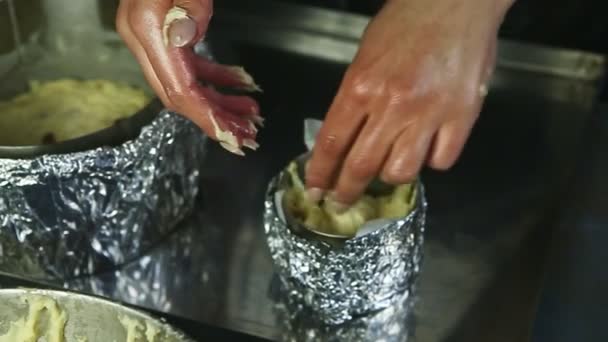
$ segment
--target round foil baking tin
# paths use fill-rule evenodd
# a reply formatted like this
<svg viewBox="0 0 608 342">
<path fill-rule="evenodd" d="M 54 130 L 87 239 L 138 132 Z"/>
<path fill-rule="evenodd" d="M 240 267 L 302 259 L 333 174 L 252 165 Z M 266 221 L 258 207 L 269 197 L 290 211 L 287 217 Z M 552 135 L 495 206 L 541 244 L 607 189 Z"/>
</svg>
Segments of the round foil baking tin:
<svg viewBox="0 0 608 342">
<path fill-rule="evenodd" d="M 425 197 L 423 183 L 416 181 L 416 196 L 414 209 L 402 219 L 377 221 L 375 228 L 353 238 L 340 241 L 336 243 L 308 234 L 298 233 L 299 229 L 292 229 L 286 221 L 280 200 L 282 195 L 281 181 L 287 172 L 284 171 L 271 180 L 266 196 L 264 222 L 267 241 L 274 265 L 283 288 L 318 317 L 322 321 L 328 324 L 340 324 L 352 319 L 366 315 L 389 306 L 396 300 L 408 295 L 417 278 L 421 261 L 427 203 Z"/>
</svg>

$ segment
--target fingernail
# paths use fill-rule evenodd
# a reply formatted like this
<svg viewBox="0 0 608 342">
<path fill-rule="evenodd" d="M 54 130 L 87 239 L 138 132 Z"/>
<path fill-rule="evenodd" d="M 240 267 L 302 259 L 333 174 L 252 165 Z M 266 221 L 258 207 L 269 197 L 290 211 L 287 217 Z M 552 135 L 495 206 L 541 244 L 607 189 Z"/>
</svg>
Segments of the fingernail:
<svg viewBox="0 0 608 342">
<path fill-rule="evenodd" d="M 335 200 L 334 196 L 330 195 L 328 199 L 326 199 L 326 203 L 331 210 L 339 214 L 341 214 L 345 212 L 349 209 L 349 206 L 340 202 Z"/>
<path fill-rule="evenodd" d="M 324 191 L 322 189 L 318 188 L 310 188 L 306 190 L 306 193 L 309 200 L 315 203 L 319 203 L 323 197 L 324 193 Z"/>
<path fill-rule="evenodd" d="M 188 44 L 193 41 L 196 35 L 197 31 L 197 27 L 195 21 L 188 17 L 178 19 L 172 22 L 168 30 L 168 35 L 169 43 L 174 47 L 182 47 Z"/>
<path fill-rule="evenodd" d="M 250 139 L 245 139 L 243 142 L 243 146 L 244 146 L 251 149 L 255 151 L 256 150 L 259 148 L 259 144 L 255 141 Z"/>
<path fill-rule="evenodd" d="M 230 68 L 239 81 L 242 85 L 243 90 L 254 92 L 262 92 L 262 89 L 255 82 L 253 78 L 243 67 L 235 66 L 231 66 Z"/>
</svg>

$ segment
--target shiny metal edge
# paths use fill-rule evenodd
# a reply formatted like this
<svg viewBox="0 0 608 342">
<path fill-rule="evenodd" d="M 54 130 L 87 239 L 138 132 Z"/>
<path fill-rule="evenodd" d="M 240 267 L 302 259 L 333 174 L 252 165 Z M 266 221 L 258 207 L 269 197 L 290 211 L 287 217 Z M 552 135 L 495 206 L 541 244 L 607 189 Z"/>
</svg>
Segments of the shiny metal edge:
<svg viewBox="0 0 608 342">
<path fill-rule="evenodd" d="M 253 2 L 245 2 L 234 0 L 225 0 L 216 4 L 216 13 L 212 27 L 216 26 L 222 30 L 221 37 L 263 45 L 313 57 L 345 63 L 350 63 L 356 52 L 358 43 L 371 17 L 332 10 L 296 4 L 288 4 L 274 0 L 261 0 Z M 511 69 L 593 82 L 603 77 L 606 71 L 606 57 L 595 53 L 551 47 L 500 39 L 497 64 L 499 68 Z"/>
</svg>

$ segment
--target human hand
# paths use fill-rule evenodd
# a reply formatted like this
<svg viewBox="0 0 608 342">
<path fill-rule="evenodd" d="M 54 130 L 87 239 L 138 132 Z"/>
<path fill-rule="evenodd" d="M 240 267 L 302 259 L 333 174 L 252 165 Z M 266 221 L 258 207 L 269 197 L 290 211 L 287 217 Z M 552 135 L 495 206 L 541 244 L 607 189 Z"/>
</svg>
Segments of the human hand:
<svg viewBox="0 0 608 342">
<path fill-rule="evenodd" d="M 513 0 L 389 0 L 365 31 L 359 50 L 345 76 L 318 135 L 316 144 L 306 172 L 306 179 L 309 197 L 317 202 L 326 195 L 338 210 L 343 210 L 356 201 L 371 181 L 378 176 L 385 182 L 397 185 L 414 181 L 424 163 L 435 169 L 444 170 L 450 168 L 457 159 L 479 114 L 495 62 L 498 28 Z"/>
<path fill-rule="evenodd" d="M 222 146 L 233 153 L 243 155 L 242 147 L 257 149 L 256 137 L 257 133 L 256 124 L 262 124 L 258 103 L 250 97 L 222 94 L 208 86 L 202 85 L 199 80 L 212 85 L 251 91 L 260 90 L 251 77 L 241 67 L 221 65 L 194 54 L 193 46 L 205 36 L 213 9 L 213 0 L 121 0 L 116 20 L 117 30 L 138 61 L 148 82 L 167 108 L 189 118 L 213 139 L 219 141 Z"/>
</svg>

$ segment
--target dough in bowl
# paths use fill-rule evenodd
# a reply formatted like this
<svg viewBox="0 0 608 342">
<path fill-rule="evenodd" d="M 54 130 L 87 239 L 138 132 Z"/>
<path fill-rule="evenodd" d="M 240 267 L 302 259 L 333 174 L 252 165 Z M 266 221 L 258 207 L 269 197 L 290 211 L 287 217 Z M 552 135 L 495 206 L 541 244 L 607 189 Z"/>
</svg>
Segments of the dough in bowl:
<svg viewBox="0 0 608 342">
<path fill-rule="evenodd" d="M 143 108 L 149 102 L 150 98 L 144 91 L 125 84 L 102 79 L 88 80 L 61 79 L 45 82 L 31 81 L 29 91 L 6 101 L 0 101 L 0 145 L 8 146 L 40 145 L 68 140 L 92 133 L 111 126 L 118 120 L 131 116 Z"/>
</svg>

